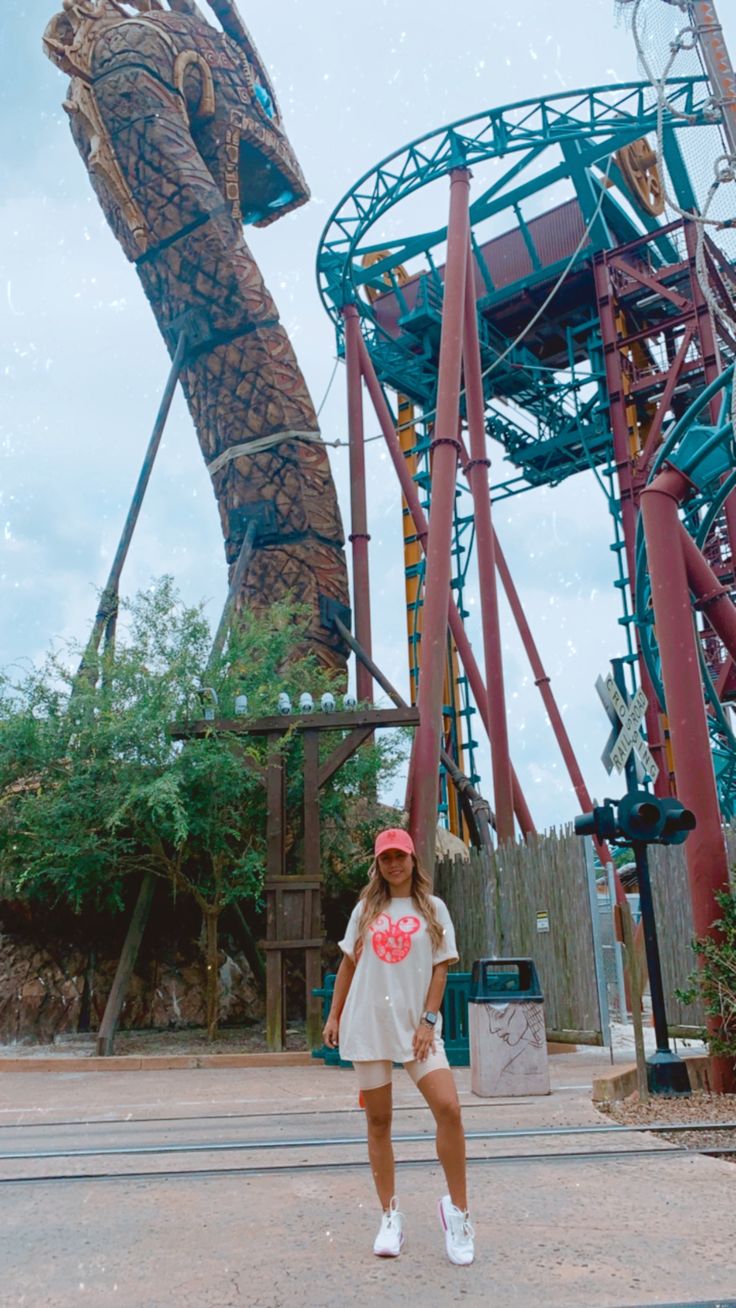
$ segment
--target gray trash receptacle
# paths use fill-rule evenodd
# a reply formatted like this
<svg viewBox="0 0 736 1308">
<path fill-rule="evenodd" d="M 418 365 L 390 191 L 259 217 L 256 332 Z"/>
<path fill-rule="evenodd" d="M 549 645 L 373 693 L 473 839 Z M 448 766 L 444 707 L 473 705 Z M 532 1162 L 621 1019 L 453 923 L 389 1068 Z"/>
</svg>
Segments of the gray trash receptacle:
<svg viewBox="0 0 736 1308">
<path fill-rule="evenodd" d="M 543 998 L 535 965 L 531 959 L 480 959 L 473 963 L 468 1001 L 471 1079 L 471 1092 L 482 1097 L 547 1094 L 550 1090 Z"/>
</svg>

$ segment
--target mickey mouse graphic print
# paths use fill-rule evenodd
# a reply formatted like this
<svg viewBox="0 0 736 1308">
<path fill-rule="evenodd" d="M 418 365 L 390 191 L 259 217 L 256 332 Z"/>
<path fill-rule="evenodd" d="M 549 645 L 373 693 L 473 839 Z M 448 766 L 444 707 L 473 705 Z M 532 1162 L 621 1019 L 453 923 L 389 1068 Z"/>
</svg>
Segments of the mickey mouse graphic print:
<svg viewBox="0 0 736 1308">
<path fill-rule="evenodd" d="M 413 915 L 408 915 L 395 922 L 387 913 L 381 913 L 369 926 L 372 947 L 382 961 L 388 963 L 399 963 L 407 956 L 411 948 L 411 936 L 420 929 L 421 923 L 419 918 Z"/>
<path fill-rule="evenodd" d="M 433 896 L 432 900 L 444 933 L 440 946 L 433 950 L 425 919 L 411 898 L 392 898 L 387 907 L 370 925 L 359 950 L 359 926 L 363 903 L 355 905 L 339 948 L 356 963 L 356 969 L 340 1020 L 340 1053 L 343 1058 L 353 1061 L 389 1060 L 404 1063 L 414 1061 L 413 1038 L 423 1014 L 433 968 L 439 962 L 455 962 L 458 958 L 453 925 L 447 907 L 441 899 Z M 439 1018 L 434 1040 L 441 1045 L 441 1022 Z"/>
</svg>

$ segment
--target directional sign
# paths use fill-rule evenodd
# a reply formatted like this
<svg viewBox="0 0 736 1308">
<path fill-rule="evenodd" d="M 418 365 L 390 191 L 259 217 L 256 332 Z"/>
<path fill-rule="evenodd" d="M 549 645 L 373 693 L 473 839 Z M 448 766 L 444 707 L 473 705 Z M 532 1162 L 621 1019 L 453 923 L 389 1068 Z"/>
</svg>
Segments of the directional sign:
<svg viewBox="0 0 736 1308">
<path fill-rule="evenodd" d="M 659 769 L 646 743 L 639 732 L 648 706 L 648 699 L 640 687 L 629 704 L 616 684 L 613 675 L 609 673 L 606 677 L 597 679 L 596 688 L 613 727 L 611 734 L 601 757 L 609 774 L 614 766 L 618 772 L 623 772 L 632 750 L 652 781 L 656 780 Z"/>
</svg>

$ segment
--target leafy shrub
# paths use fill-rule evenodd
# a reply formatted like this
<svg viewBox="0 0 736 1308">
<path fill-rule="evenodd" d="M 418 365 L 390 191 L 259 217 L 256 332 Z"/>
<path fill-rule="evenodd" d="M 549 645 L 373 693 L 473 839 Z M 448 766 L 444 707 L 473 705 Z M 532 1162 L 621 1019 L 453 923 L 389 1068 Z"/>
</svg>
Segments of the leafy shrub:
<svg viewBox="0 0 736 1308">
<path fill-rule="evenodd" d="M 688 988 L 676 992 L 679 999 L 687 1005 L 702 999 L 708 1017 L 717 1018 L 719 1023 L 717 1033 L 703 1033 L 712 1054 L 736 1059 L 736 892 L 723 890 L 717 897 L 723 915 L 713 924 L 720 938 L 707 937 L 693 941 L 693 947 L 701 958 L 701 967 L 690 975 Z"/>
</svg>

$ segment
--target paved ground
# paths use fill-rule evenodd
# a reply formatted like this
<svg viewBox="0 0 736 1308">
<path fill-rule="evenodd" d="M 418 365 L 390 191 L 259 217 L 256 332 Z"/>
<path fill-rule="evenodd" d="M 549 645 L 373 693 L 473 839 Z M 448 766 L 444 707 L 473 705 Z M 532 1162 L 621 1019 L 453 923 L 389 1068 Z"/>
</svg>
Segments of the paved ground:
<svg viewBox="0 0 736 1308">
<path fill-rule="evenodd" d="M 251 1308 L 339 1308 L 343 1305 L 493 1305 L 497 1308 L 626 1308 L 642 1305 L 736 1303 L 736 1168 L 727 1162 L 686 1155 L 655 1136 L 555 1135 L 478 1139 L 472 1133 L 607 1124 L 589 1103 L 592 1074 L 606 1065 L 606 1054 L 587 1053 L 552 1058 L 553 1094 L 544 1098 L 485 1102 L 472 1098 L 467 1070 L 458 1071 L 471 1153 L 470 1182 L 479 1257 L 470 1269 L 453 1268 L 446 1260 L 435 1208 L 443 1183 L 432 1155 L 429 1117 L 404 1073 L 396 1072 L 396 1132 L 421 1137 L 396 1144 L 402 1166 L 397 1187 L 408 1226 L 407 1249 L 397 1261 L 379 1261 L 370 1254 L 377 1218 L 351 1072 L 312 1067 L 120 1073 L 40 1072 L 0 1076 L 0 1304 L 41 1308 L 91 1305 L 95 1308 Z M 137 1147 L 136 1154 L 16 1159 L 8 1154 Z M 144 1151 L 184 1145 L 190 1151 L 165 1154 Z M 114 1179 L 89 1179 L 113 1171 Z"/>
</svg>

